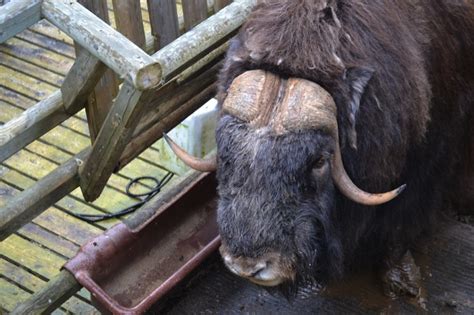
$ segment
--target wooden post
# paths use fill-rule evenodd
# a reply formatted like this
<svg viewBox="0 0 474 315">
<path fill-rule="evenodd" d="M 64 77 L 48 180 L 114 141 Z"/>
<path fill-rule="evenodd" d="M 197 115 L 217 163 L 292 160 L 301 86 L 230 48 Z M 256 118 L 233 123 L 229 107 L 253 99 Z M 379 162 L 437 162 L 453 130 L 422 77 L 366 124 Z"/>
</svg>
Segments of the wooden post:
<svg viewBox="0 0 474 315">
<path fill-rule="evenodd" d="M 222 8 L 226 6 L 232 2 L 232 0 L 214 0 L 214 11 L 215 13 L 222 9 Z"/>
<path fill-rule="evenodd" d="M 84 107 L 84 105 L 100 78 L 104 73 L 106 69 L 106 66 L 96 58 L 84 49 L 79 49 L 77 53 L 76 59 L 72 67 L 66 76 L 61 88 L 65 111 L 72 115 Z"/>
<path fill-rule="evenodd" d="M 89 154 L 89 149 L 85 149 L 49 174 L 37 182 L 32 186 L 19 194 L 9 201 L 7 205 L 0 209 L 0 241 L 2 241 L 15 231 L 30 221 L 64 196 L 74 190 L 79 185 L 79 179 L 77 175 L 79 166 L 82 162 Z"/>
<path fill-rule="evenodd" d="M 130 40 L 143 49 L 145 48 L 145 34 L 144 30 L 141 10 L 140 1 L 120 0 L 113 0 L 114 13 L 117 29 L 120 32 L 124 35 Z"/>
<path fill-rule="evenodd" d="M 87 97 L 86 112 L 91 140 L 93 143 L 97 135 L 109 110 L 112 105 L 113 99 L 117 96 L 119 81 L 116 74 L 112 70 L 108 69 L 104 72 L 102 72 L 100 80 L 95 82 L 93 89 Z M 105 23 L 110 24 L 108 12 L 107 0 L 79 0 L 79 3 L 105 22 Z M 86 54 L 90 54 L 87 50 L 83 48 L 76 42 L 76 56 Z M 93 62 L 94 56 L 85 56 Z M 99 67 L 100 61 L 96 59 L 97 67 Z"/>
<path fill-rule="evenodd" d="M 5 2 L 0 11 L 0 43 L 5 42 L 9 38 L 14 36 L 37 22 L 41 19 L 41 0 L 17 0 L 10 2 Z"/>
<path fill-rule="evenodd" d="M 142 92 L 137 90 L 126 81 L 122 86 L 112 108 L 103 125 L 93 146 L 91 156 L 80 170 L 81 187 L 85 200 L 90 201 L 94 200 L 99 196 L 112 173 L 123 150 L 140 120 L 144 107 L 149 100 L 152 92 Z"/>
<path fill-rule="evenodd" d="M 176 39 L 179 35 L 179 24 L 176 5 L 176 0 L 147 0 L 151 26 L 152 34 L 155 38 L 155 51 L 157 51 Z"/>
<path fill-rule="evenodd" d="M 42 5 L 42 14 L 51 22 L 70 36 L 82 46 L 103 62 L 138 90 L 145 90 L 150 89 L 158 85 L 161 81 L 161 72 L 160 65 L 142 50 L 117 31 L 101 20 L 74 0 L 63 1 L 43 0 Z"/>
<path fill-rule="evenodd" d="M 207 0 L 182 0 L 183 14 L 184 18 L 185 30 L 189 30 L 202 21 L 207 17 L 208 10 L 207 5 Z"/>
</svg>

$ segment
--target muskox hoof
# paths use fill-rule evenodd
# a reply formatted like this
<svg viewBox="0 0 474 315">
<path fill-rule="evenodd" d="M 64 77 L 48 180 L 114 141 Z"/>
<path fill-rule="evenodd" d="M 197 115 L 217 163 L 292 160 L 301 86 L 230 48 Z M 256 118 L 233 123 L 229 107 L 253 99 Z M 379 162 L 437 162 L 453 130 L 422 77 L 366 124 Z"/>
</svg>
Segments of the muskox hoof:
<svg viewBox="0 0 474 315">
<path fill-rule="evenodd" d="M 407 251 L 398 262 L 389 261 L 387 265 L 388 269 L 386 269 L 382 276 L 384 292 L 388 297 L 394 298 L 405 295 L 409 295 L 415 297 L 419 297 L 421 292 L 421 275 L 419 267 L 415 263 L 410 251 Z"/>
</svg>

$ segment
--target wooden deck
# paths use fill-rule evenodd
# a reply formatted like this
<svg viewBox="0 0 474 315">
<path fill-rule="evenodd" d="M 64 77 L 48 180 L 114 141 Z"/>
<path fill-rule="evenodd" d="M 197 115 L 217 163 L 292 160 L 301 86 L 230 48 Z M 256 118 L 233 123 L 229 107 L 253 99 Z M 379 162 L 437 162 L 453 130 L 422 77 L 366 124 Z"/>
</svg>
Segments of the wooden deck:
<svg viewBox="0 0 474 315">
<path fill-rule="evenodd" d="M 58 273 L 62 265 L 89 239 L 97 235 L 118 222 L 114 219 L 91 225 L 72 216 L 67 212 L 98 214 L 116 212 L 136 202 L 125 194 L 125 187 L 130 179 L 145 175 L 161 177 L 168 172 L 157 164 L 157 149 L 151 147 L 121 171 L 111 177 L 106 188 L 100 198 L 92 203 L 87 203 L 83 200 L 81 192 L 77 189 L 0 244 L 0 313 L 11 311 L 16 304 L 26 299 Z M 49 23 L 42 21 L 29 29 L 0 45 L 0 124 L 5 123 L 58 89 L 74 60 L 75 54 L 72 40 Z M 28 187 L 90 144 L 89 134 L 84 110 L 77 115 L 69 119 L 0 165 L 0 206 L 8 203 L 9 199 L 20 191 Z M 65 313 L 90 314 L 98 313 L 90 303 L 90 294 L 84 289 L 63 304 L 54 314 Z M 143 14 L 146 33 L 151 31 L 147 14 Z M 142 1 L 142 6 L 146 11 L 146 1 Z"/>
</svg>

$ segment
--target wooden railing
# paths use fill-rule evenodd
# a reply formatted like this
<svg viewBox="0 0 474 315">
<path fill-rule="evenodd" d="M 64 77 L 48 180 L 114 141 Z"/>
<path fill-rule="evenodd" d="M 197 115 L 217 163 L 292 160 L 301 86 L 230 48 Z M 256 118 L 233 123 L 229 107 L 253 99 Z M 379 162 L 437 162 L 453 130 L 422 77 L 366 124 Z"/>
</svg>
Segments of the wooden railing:
<svg viewBox="0 0 474 315">
<path fill-rule="evenodd" d="M 108 25 L 107 4 L 105 0 L 17 0 L 3 4 L 0 13 L 0 42 L 4 41 L 44 18 L 72 37 L 76 44 L 77 58 L 59 90 L 0 127 L 0 163 L 80 110 L 86 108 L 92 142 L 90 147 L 78 154 L 14 198 L 4 207 L 0 209 L 0 241 L 5 238 L 80 185 L 85 200 L 92 201 L 99 196 L 112 173 L 124 166 L 201 105 L 213 96 L 216 76 L 228 40 L 236 31 L 256 4 L 256 0 L 238 0 L 224 8 L 229 1 L 216 0 L 210 8 L 206 0 L 182 0 L 183 20 L 178 18 L 175 0 L 147 0 L 152 32 L 148 34 L 144 33 L 139 0 L 112 0 L 117 30 Z M 209 17 L 214 11 L 220 11 Z"/>
</svg>

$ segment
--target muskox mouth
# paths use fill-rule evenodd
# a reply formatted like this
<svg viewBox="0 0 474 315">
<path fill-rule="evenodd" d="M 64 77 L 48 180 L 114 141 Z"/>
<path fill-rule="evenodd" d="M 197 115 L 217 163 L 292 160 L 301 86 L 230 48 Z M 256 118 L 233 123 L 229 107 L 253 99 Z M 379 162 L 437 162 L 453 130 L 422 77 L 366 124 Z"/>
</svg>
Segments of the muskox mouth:
<svg viewBox="0 0 474 315">
<path fill-rule="evenodd" d="M 296 274 L 293 265 L 290 260 L 275 252 L 266 253 L 256 258 L 252 257 L 234 256 L 229 253 L 225 245 L 220 246 L 220 252 L 225 265 L 233 274 L 246 279 L 258 285 L 269 287 L 274 287 L 289 282 L 293 282 Z"/>
</svg>

